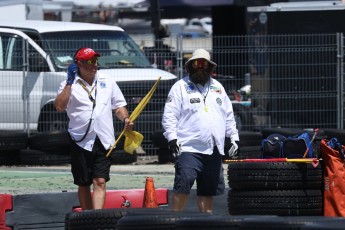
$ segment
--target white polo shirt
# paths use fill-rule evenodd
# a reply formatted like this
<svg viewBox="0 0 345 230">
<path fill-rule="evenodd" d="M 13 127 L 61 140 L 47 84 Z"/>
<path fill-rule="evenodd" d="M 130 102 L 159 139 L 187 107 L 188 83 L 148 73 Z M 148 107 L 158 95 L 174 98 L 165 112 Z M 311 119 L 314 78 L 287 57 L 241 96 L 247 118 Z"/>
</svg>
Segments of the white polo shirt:
<svg viewBox="0 0 345 230">
<path fill-rule="evenodd" d="M 162 120 L 162 124 L 165 131 L 163 134 L 168 141 L 175 139 L 180 143 L 182 152 L 196 152 L 206 154 L 212 154 L 214 146 L 217 146 L 220 154 L 224 155 L 224 146 L 225 136 L 230 138 L 234 141 L 238 141 L 239 138 L 231 102 L 222 85 L 216 80 L 211 78 L 210 82 L 203 86 L 199 84 L 196 85 L 188 79 L 190 77 L 185 77 L 174 84 L 169 93 L 165 106 Z"/>
<path fill-rule="evenodd" d="M 73 139 L 78 141 L 83 137 L 87 129 L 90 119 L 93 119 L 91 123 L 90 128 L 86 137 L 83 141 L 76 143 L 81 147 L 89 151 L 92 151 L 95 139 L 97 134 L 105 149 L 109 149 L 115 142 L 112 110 L 128 105 L 127 104 L 124 97 L 120 89 L 113 78 L 97 73 L 94 80 L 93 84 L 90 86 L 77 75 L 74 84 L 72 84 L 71 95 L 66 110 L 69 120 L 69 124 L 68 131 Z M 96 105 L 93 111 L 93 103 L 88 96 L 88 93 L 79 82 L 81 80 L 96 101 Z M 66 84 L 66 81 L 62 81 L 58 93 L 61 93 Z"/>
</svg>

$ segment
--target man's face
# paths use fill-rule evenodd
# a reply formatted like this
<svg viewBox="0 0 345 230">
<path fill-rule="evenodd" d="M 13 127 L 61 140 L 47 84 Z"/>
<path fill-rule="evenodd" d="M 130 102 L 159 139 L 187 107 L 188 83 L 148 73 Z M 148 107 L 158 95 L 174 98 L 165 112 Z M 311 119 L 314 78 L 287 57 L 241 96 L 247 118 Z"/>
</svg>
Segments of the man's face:
<svg viewBox="0 0 345 230">
<path fill-rule="evenodd" d="M 189 64 L 191 68 L 189 68 L 189 75 L 192 81 L 196 84 L 204 84 L 208 81 L 211 74 L 212 74 L 213 66 L 208 63 L 205 59 L 196 59 L 192 61 Z"/>
<path fill-rule="evenodd" d="M 98 69 L 98 58 L 96 57 L 94 57 L 86 61 L 81 59 L 79 67 L 82 74 L 87 75 L 95 75 Z"/>
</svg>

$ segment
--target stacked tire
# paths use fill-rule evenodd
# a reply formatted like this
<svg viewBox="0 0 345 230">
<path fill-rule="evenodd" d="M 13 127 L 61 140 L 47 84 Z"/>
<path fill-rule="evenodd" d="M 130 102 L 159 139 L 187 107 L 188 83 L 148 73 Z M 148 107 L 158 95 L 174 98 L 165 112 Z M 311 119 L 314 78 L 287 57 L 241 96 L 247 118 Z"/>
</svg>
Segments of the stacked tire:
<svg viewBox="0 0 345 230">
<path fill-rule="evenodd" d="M 29 137 L 29 149 L 22 149 L 20 153 L 21 164 L 28 165 L 61 165 L 70 163 L 69 144 L 69 137 L 67 131 L 53 131 L 47 132 L 37 133 Z"/>
<path fill-rule="evenodd" d="M 21 149 L 26 149 L 28 146 L 28 134 L 23 132 L 0 132 L 0 165 L 15 165 L 20 163 L 20 153 Z"/>
<path fill-rule="evenodd" d="M 315 166 L 308 163 L 274 162 L 229 162 L 227 174 L 229 187 L 228 200 L 228 209 L 230 215 L 268 215 L 291 216 L 318 216 L 323 215 L 323 198 L 322 194 L 323 180 L 323 174 L 321 164 Z"/>
</svg>

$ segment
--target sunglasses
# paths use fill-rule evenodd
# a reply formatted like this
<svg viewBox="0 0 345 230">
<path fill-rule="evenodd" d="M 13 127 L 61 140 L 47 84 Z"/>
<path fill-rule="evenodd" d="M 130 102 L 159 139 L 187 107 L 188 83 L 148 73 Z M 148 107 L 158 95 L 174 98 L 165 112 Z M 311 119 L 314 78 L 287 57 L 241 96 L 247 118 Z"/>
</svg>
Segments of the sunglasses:
<svg viewBox="0 0 345 230">
<path fill-rule="evenodd" d="M 193 68 L 207 68 L 209 64 L 205 59 L 196 59 L 192 61 L 192 64 Z"/>
<path fill-rule="evenodd" d="M 89 65 L 93 65 L 97 64 L 98 66 L 99 61 L 98 63 L 98 59 L 91 59 L 87 61 L 83 61 Z"/>
</svg>

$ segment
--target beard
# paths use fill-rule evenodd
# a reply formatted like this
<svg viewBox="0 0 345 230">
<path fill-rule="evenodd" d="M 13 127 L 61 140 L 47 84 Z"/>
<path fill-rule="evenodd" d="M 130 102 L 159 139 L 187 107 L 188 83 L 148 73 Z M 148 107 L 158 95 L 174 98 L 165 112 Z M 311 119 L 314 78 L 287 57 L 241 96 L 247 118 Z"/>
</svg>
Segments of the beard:
<svg viewBox="0 0 345 230">
<path fill-rule="evenodd" d="M 197 69 L 192 71 L 191 70 L 190 77 L 191 81 L 196 84 L 198 84 L 205 85 L 209 80 L 211 73 L 211 71 L 203 69 Z"/>
</svg>

